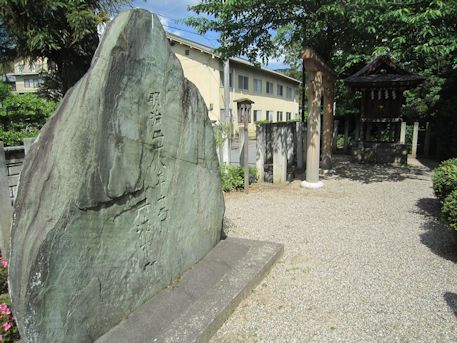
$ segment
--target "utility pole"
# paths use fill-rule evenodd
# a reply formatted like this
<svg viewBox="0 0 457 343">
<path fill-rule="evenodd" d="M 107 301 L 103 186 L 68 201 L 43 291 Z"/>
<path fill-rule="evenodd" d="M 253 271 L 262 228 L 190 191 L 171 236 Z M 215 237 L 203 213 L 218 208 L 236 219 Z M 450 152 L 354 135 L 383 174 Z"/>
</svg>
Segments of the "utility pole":
<svg viewBox="0 0 457 343">
<path fill-rule="evenodd" d="M 231 132 L 230 107 L 230 65 L 228 57 L 224 64 L 224 110 L 221 114 L 221 121 L 222 129 L 227 133 L 227 137 L 224 142 L 222 146 L 222 160 L 225 165 L 230 165 L 231 143 Z"/>
</svg>

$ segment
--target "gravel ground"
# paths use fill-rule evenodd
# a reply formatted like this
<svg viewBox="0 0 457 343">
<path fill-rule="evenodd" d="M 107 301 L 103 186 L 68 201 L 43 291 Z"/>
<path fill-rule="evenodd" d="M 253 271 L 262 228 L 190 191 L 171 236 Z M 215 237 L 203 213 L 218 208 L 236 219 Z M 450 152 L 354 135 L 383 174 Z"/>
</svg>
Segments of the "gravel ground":
<svg viewBox="0 0 457 343">
<path fill-rule="evenodd" d="M 247 194 L 235 193 L 226 195 L 226 231 L 229 236 L 278 242 L 285 245 L 284 256 L 273 268 L 269 274 L 240 305 L 210 342 L 437 342 L 457 342 L 457 235 L 438 222 L 439 204 L 433 194 L 430 169 L 414 160 L 409 168 L 391 167 L 370 167 L 351 164 L 340 159 L 334 174 L 324 177 L 324 188 L 317 190 L 307 190 L 299 188 L 299 180 L 285 186 L 257 185 Z"/>
</svg>

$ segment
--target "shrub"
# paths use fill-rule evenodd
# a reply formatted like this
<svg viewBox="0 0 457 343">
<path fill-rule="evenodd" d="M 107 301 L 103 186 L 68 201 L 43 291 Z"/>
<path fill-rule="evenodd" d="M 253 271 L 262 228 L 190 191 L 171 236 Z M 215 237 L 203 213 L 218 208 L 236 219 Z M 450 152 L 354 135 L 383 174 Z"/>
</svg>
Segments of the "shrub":
<svg viewBox="0 0 457 343">
<path fill-rule="evenodd" d="M 447 160 L 446 160 L 440 163 L 440 167 L 449 166 L 457 166 L 457 158 L 452 158 Z"/>
<path fill-rule="evenodd" d="M 0 267 L 0 294 L 7 293 L 8 293 L 8 274 L 7 269 L 3 268 Z"/>
<path fill-rule="evenodd" d="M 0 111 L 0 141 L 3 141 L 5 145 L 20 145 L 24 137 L 35 137 L 38 132 L 55 110 L 57 106 L 56 102 L 44 99 L 35 94 L 16 94 L 10 93 L 5 96 L 2 95 L 0 86 L 0 97 L 2 97 Z"/>
<path fill-rule="evenodd" d="M 444 201 L 442 211 L 445 216 L 449 226 L 455 230 L 457 230 L 457 189 L 455 189 L 452 193 L 448 195 Z"/>
<path fill-rule="evenodd" d="M 453 191 L 457 189 L 457 165 L 453 165 L 452 162 L 446 161 L 433 171 L 433 188 L 436 195 L 439 199 L 443 202 L 449 194 Z"/>
<path fill-rule="evenodd" d="M 5 342 L 16 342 L 20 338 L 11 307 L 11 301 L 8 292 L 7 278 L 7 274 L 8 262 L 0 256 L 0 277 L 2 284 L 2 288 L 0 296 L 0 341 Z"/>
<path fill-rule="evenodd" d="M 11 308 L 5 303 L 0 303 L 0 322 L 1 326 L 0 331 L 0 341 L 5 342 L 15 342 L 19 339 L 19 335 L 17 327 L 15 323 L 15 319 L 11 311 Z"/>
<path fill-rule="evenodd" d="M 229 192 L 238 190 L 244 187 L 244 171 L 243 167 L 234 166 L 230 165 L 221 166 L 220 172 L 221 172 L 222 187 L 224 192 Z M 249 174 L 250 184 L 256 180 L 256 168 L 252 167 L 249 170 Z"/>
</svg>

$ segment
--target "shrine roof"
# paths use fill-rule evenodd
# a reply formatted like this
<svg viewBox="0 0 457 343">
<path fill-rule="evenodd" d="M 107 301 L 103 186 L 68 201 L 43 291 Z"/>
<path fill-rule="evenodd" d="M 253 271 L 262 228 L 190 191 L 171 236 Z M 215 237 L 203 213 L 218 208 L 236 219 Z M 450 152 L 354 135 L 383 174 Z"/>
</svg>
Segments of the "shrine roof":
<svg viewBox="0 0 457 343">
<path fill-rule="evenodd" d="M 386 87 L 393 87 L 412 88 L 425 81 L 425 78 L 417 74 L 412 73 L 402 68 L 394 61 L 390 55 L 383 55 L 376 58 L 356 73 L 348 78 L 344 79 L 345 84 L 352 88 Z"/>
</svg>

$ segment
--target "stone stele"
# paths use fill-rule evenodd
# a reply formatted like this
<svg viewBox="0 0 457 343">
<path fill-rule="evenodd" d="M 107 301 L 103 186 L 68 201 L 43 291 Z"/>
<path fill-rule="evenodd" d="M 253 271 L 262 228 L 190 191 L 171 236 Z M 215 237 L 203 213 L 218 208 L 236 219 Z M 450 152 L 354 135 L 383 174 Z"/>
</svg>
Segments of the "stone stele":
<svg viewBox="0 0 457 343">
<path fill-rule="evenodd" d="M 120 14 L 109 26 L 95 55 L 88 73 L 68 92 L 54 115 L 42 130 L 24 165 L 13 218 L 10 266 L 10 289 L 20 332 L 24 343 L 93 342 L 126 317 L 140 305 L 178 278 L 183 272 L 205 256 L 220 239 L 224 206 L 213 132 L 204 101 L 195 86 L 185 79 L 180 63 L 170 49 L 168 40 L 157 16 L 145 10 L 132 10 Z"/>
</svg>

